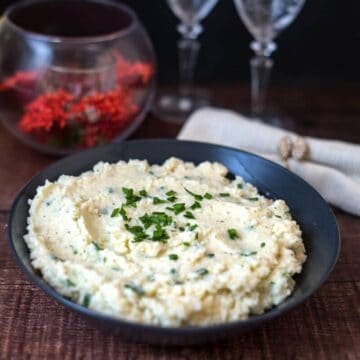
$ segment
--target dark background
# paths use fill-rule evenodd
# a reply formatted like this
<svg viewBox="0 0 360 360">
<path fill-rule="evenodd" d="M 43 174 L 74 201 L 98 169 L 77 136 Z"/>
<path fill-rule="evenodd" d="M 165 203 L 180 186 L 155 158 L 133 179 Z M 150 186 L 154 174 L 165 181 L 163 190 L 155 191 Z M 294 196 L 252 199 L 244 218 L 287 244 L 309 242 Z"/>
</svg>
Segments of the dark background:
<svg viewBox="0 0 360 360">
<path fill-rule="evenodd" d="M 307 0 L 301 13 L 294 22 L 277 38 L 278 49 L 274 54 L 275 66 L 272 80 L 272 84 L 285 85 L 302 85 L 329 86 L 358 85 L 360 80 L 360 0 Z M 204 32 L 201 36 L 202 47 L 197 68 L 196 81 L 203 84 L 212 83 L 244 83 L 249 81 L 249 70 L 248 65 L 251 54 L 249 46 L 251 39 L 250 35 L 242 24 L 237 14 L 232 0 L 220 0 L 213 11 L 203 22 Z M 161 83 L 175 83 L 177 74 L 177 58 L 176 41 L 178 37 L 176 30 L 177 20 L 167 7 L 166 0 L 124 0 L 123 2 L 134 8 L 147 29 L 153 41 L 157 53 L 159 65 L 159 78 Z M 6 6 L 17 1 L 11 0 L 0 0 L 0 11 L 4 10 Z"/>
</svg>

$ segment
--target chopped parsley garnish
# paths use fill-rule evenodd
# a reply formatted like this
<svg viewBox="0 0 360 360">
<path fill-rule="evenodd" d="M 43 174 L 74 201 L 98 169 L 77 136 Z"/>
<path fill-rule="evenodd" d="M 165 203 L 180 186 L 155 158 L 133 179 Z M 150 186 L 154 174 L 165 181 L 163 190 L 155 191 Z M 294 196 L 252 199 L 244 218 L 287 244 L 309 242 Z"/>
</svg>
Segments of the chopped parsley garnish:
<svg viewBox="0 0 360 360">
<path fill-rule="evenodd" d="M 143 296 L 145 293 L 143 289 L 139 286 L 133 284 L 127 283 L 124 286 L 124 288 L 129 289 L 131 290 L 139 296 Z"/>
<path fill-rule="evenodd" d="M 204 276 L 210 273 L 209 272 L 206 268 L 201 268 L 197 270 L 196 269 L 196 273 L 200 276 Z"/>
<path fill-rule="evenodd" d="M 153 200 L 153 204 L 162 204 L 166 202 L 166 200 L 161 199 L 157 197 L 154 197 Z"/>
<path fill-rule="evenodd" d="M 140 220 L 143 224 L 145 229 L 149 228 L 153 223 L 153 222 L 150 215 L 146 214 L 144 215 L 139 218 Z"/>
<path fill-rule="evenodd" d="M 209 253 L 208 252 L 207 257 L 211 258 L 215 257 L 215 254 L 213 253 Z"/>
<path fill-rule="evenodd" d="M 251 252 L 246 252 L 248 253 L 244 252 L 246 253 L 241 253 L 241 256 L 252 256 L 257 254 L 257 251 L 253 251 Z"/>
<path fill-rule="evenodd" d="M 228 193 L 220 193 L 219 195 L 222 197 L 228 197 L 231 195 Z"/>
<path fill-rule="evenodd" d="M 172 217 L 163 212 L 154 212 L 150 215 L 146 214 L 139 218 L 140 220 L 143 224 L 145 228 L 146 229 L 150 227 L 152 225 L 157 225 L 155 224 L 164 225 L 162 226 L 170 225 L 172 221 Z"/>
<path fill-rule="evenodd" d="M 261 244 L 261 248 L 263 248 L 265 246 L 265 242 L 262 242 Z"/>
<path fill-rule="evenodd" d="M 197 241 L 199 237 L 199 233 L 197 232 L 196 232 L 195 238 Z"/>
<path fill-rule="evenodd" d="M 238 183 L 237 186 L 238 189 L 243 189 L 243 184 L 242 183 Z"/>
<path fill-rule="evenodd" d="M 96 250 L 98 251 L 103 250 L 97 243 L 93 241 L 92 243 Z"/>
<path fill-rule="evenodd" d="M 171 190 L 171 191 L 166 192 L 166 195 L 170 197 L 176 195 L 176 192 Z"/>
<path fill-rule="evenodd" d="M 89 307 L 91 299 L 91 295 L 90 294 L 86 294 L 83 299 L 83 306 L 88 307 Z"/>
<path fill-rule="evenodd" d="M 129 206 L 135 207 L 137 206 L 136 203 L 138 201 L 142 198 L 141 197 L 134 194 L 134 190 L 132 189 L 123 187 L 122 189 L 123 193 L 124 194 L 126 199 L 126 204 L 124 205 Z"/>
<path fill-rule="evenodd" d="M 169 254 L 169 259 L 175 261 L 179 259 L 177 258 L 179 258 L 177 254 Z"/>
<path fill-rule="evenodd" d="M 200 208 L 201 208 L 201 204 L 197 201 L 195 201 L 194 204 L 192 204 L 190 208 L 194 210 Z"/>
<path fill-rule="evenodd" d="M 201 201 L 203 198 L 201 195 L 197 194 L 194 193 L 184 187 L 185 191 L 189 194 L 193 196 L 195 199 L 196 200 Z"/>
<path fill-rule="evenodd" d="M 190 231 L 192 231 L 198 227 L 198 225 L 197 224 L 193 224 L 193 225 L 188 224 L 188 227 Z"/>
<path fill-rule="evenodd" d="M 174 275 L 178 272 L 177 271 L 175 268 L 172 268 L 170 271 L 171 274 Z"/>
<path fill-rule="evenodd" d="M 179 229 L 181 232 L 185 231 L 185 228 L 183 227 L 179 227 Z"/>
<path fill-rule="evenodd" d="M 116 208 L 112 211 L 111 216 L 112 217 L 122 216 L 122 217 L 124 221 L 128 221 L 129 219 L 123 206 L 120 208 Z"/>
<path fill-rule="evenodd" d="M 147 197 L 148 194 L 147 194 L 146 190 L 142 189 L 144 190 L 140 190 L 139 194 L 141 195 L 139 196 L 146 197 Z"/>
<path fill-rule="evenodd" d="M 189 219 L 195 219 L 194 215 L 189 211 L 186 211 L 184 215 L 184 217 L 185 217 Z"/>
<path fill-rule="evenodd" d="M 203 197 L 206 199 L 211 200 L 209 199 L 213 199 L 213 197 L 210 193 L 206 192 Z"/>
<path fill-rule="evenodd" d="M 260 199 L 257 197 L 249 197 L 251 198 L 247 198 L 247 200 L 252 201 L 257 201 Z"/>
<path fill-rule="evenodd" d="M 67 279 L 66 282 L 67 286 L 72 287 L 74 287 L 76 284 L 72 281 L 69 279 Z"/>
<path fill-rule="evenodd" d="M 275 215 L 275 217 L 282 219 L 282 217 L 278 215 Z"/>
<path fill-rule="evenodd" d="M 175 202 L 177 199 L 177 197 L 173 196 L 171 196 L 167 198 L 167 201 L 170 202 Z"/>
<path fill-rule="evenodd" d="M 177 215 L 185 210 L 185 203 L 176 203 L 176 205 L 175 203 L 171 209 L 171 207 L 167 207 L 168 210 L 172 211 Z"/>
<path fill-rule="evenodd" d="M 232 229 L 228 229 L 227 231 L 229 236 L 231 240 L 233 240 L 239 237 L 237 232 L 236 229 L 230 228 Z"/>
<path fill-rule="evenodd" d="M 188 242 L 183 242 L 182 244 L 186 247 L 190 247 L 192 245 Z"/>
<path fill-rule="evenodd" d="M 134 235 L 134 239 L 133 242 L 140 242 L 147 238 L 148 238 L 148 236 L 144 231 L 144 229 L 140 226 L 129 226 L 127 223 L 125 226 L 128 231 Z"/>
<path fill-rule="evenodd" d="M 153 232 L 152 238 L 150 238 L 154 241 L 162 241 L 168 239 L 169 239 L 169 237 L 166 231 L 162 228 L 160 224 L 157 224 Z"/>
</svg>

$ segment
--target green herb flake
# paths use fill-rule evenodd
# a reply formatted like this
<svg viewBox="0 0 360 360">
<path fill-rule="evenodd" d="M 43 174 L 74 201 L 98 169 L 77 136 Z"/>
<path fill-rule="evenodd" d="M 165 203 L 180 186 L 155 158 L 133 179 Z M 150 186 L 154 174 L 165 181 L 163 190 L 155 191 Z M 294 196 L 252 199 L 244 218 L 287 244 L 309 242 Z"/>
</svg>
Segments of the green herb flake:
<svg viewBox="0 0 360 360">
<path fill-rule="evenodd" d="M 237 186 L 238 189 L 243 189 L 243 184 L 242 183 L 238 183 Z"/>
<path fill-rule="evenodd" d="M 179 227 L 179 230 L 182 232 L 186 231 L 185 230 L 185 228 L 183 227 Z"/>
<path fill-rule="evenodd" d="M 190 225 L 189 223 L 188 227 L 190 231 L 191 231 L 195 230 L 198 226 L 197 224 Z"/>
<path fill-rule="evenodd" d="M 141 197 L 134 194 L 134 190 L 132 189 L 123 187 L 122 190 L 123 194 L 125 195 L 126 201 L 125 205 L 128 206 L 137 207 L 136 202 L 140 200 L 141 198 Z"/>
<path fill-rule="evenodd" d="M 134 239 L 133 242 L 140 242 L 148 238 L 148 236 L 144 231 L 144 229 L 140 226 L 129 226 L 127 223 L 125 226 L 128 231 L 134 235 Z"/>
<path fill-rule="evenodd" d="M 228 229 L 227 231 L 229 236 L 231 240 L 233 240 L 239 237 L 237 232 L 236 229 L 230 228 L 232 229 Z"/>
<path fill-rule="evenodd" d="M 177 199 L 177 197 L 173 196 L 169 197 L 167 199 L 168 202 L 175 202 Z"/>
<path fill-rule="evenodd" d="M 200 233 L 196 232 L 195 239 L 198 240 L 199 238 L 199 234 Z"/>
<path fill-rule="evenodd" d="M 150 215 L 146 214 L 145 214 L 138 219 L 143 223 L 145 229 L 149 228 L 153 223 L 153 222 Z"/>
<path fill-rule="evenodd" d="M 153 200 L 153 204 L 157 205 L 158 204 L 162 204 L 166 202 L 166 200 L 161 199 L 157 197 L 154 197 Z"/>
<path fill-rule="evenodd" d="M 189 211 L 186 211 L 184 215 L 184 217 L 185 217 L 189 219 L 195 219 L 194 215 Z"/>
<path fill-rule="evenodd" d="M 241 256 L 246 256 L 244 257 L 256 255 L 257 253 L 257 251 L 253 251 L 251 252 L 247 252 L 241 253 Z"/>
<path fill-rule="evenodd" d="M 165 229 L 162 228 L 160 224 L 157 224 L 154 231 L 151 239 L 154 241 L 164 241 L 170 238 L 169 237 L 169 236 L 165 230 Z"/>
<path fill-rule="evenodd" d="M 148 195 L 146 191 L 147 190 L 142 189 L 144 190 L 140 190 L 139 194 L 141 195 L 139 196 L 145 197 L 149 196 Z"/>
<path fill-rule="evenodd" d="M 261 248 L 263 248 L 265 246 L 265 242 L 262 242 L 261 244 Z"/>
<path fill-rule="evenodd" d="M 282 217 L 278 215 L 276 215 L 274 216 L 280 219 L 282 219 Z"/>
<path fill-rule="evenodd" d="M 114 217 L 116 217 L 120 215 L 120 208 L 117 208 L 113 209 L 113 210 L 111 214 L 112 219 Z"/>
<path fill-rule="evenodd" d="M 72 287 L 76 286 L 76 284 L 72 281 L 69 279 L 67 279 L 66 282 L 67 286 Z"/>
<path fill-rule="evenodd" d="M 179 259 L 177 258 L 179 258 L 177 254 L 169 254 L 169 259 L 175 261 Z"/>
<path fill-rule="evenodd" d="M 196 200 L 201 201 L 203 198 L 201 195 L 197 194 L 194 193 L 184 187 L 185 191 L 189 194 L 193 196 L 195 199 Z"/>
<path fill-rule="evenodd" d="M 172 208 L 167 208 L 167 209 L 172 211 L 177 215 L 184 211 L 185 209 L 185 203 L 178 203 L 174 204 Z"/>
<path fill-rule="evenodd" d="M 282 273 L 283 276 L 288 279 L 288 278 L 292 277 L 291 276 L 289 272 L 286 272 Z"/>
<path fill-rule="evenodd" d="M 145 293 L 143 289 L 139 286 L 129 283 L 126 283 L 124 286 L 124 288 L 129 289 L 131 290 L 139 296 L 141 296 L 145 295 Z"/>
<path fill-rule="evenodd" d="M 112 217 L 122 216 L 123 220 L 125 221 L 129 221 L 129 217 L 127 216 L 126 211 L 123 206 L 120 208 L 116 208 L 112 211 L 111 216 Z"/>
<path fill-rule="evenodd" d="M 170 197 L 173 196 L 177 195 L 176 194 L 176 192 L 171 190 L 167 192 L 166 191 L 166 195 Z"/>
<path fill-rule="evenodd" d="M 200 208 L 201 208 L 201 204 L 197 201 L 195 201 L 194 204 L 192 204 L 190 208 L 193 210 Z"/>
<path fill-rule="evenodd" d="M 202 277 L 209 274 L 209 271 L 205 268 L 201 268 L 197 270 L 196 269 L 196 273 L 200 276 Z"/>
<path fill-rule="evenodd" d="M 182 244 L 186 247 L 190 247 L 192 245 L 188 242 L 183 242 Z"/>
<path fill-rule="evenodd" d="M 91 295 L 89 294 L 85 294 L 84 298 L 83 299 L 83 306 L 88 307 L 89 307 L 91 299 Z"/>
<path fill-rule="evenodd" d="M 96 250 L 99 251 L 103 250 L 97 243 L 93 241 L 92 243 Z"/>
<path fill-rule="evenodd" d="M 209 253 L 206 255 L 208 258 L 212 258 L 215 257 L 215 254 L 213 253 Z"/>
<path fill-rule="evenodd" d="M 178 272 L 177 271 L 175 268 L 172 268 L 170 271 L 171 274 L 174 275 Z"/>
<path fill-rule="evenodd" d="M 219 196 L 224 197 L 230 197 L 230 193 L 219 193 Z"/>
<path fill-rule="evenodd" d="M 203 197 L 206 199 L 210 200 L 214 198 L 213 197 L 210 193 L 206 192 Z"/>
<path fill-rule="evenodd" d="M 249 197 L 251 198 L 247 198 L 247 200 L 252 201 L 257 201 L 260 199 L 257 197 Z"/>
</svg>

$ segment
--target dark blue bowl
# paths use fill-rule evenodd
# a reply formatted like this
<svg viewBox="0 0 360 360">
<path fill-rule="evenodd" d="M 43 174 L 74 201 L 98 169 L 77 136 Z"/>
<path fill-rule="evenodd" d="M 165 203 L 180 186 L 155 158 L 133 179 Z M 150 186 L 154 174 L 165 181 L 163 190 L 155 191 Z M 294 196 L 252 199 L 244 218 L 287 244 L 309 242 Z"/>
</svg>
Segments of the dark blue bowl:
<svg viewBox="0 0 360 360">
<path fill-rule="evenodd" d="M 340 250 L 340 239 L 335 217 L 330 208 L 324 200 L 313 188 L 300 178 L 279 165 L 252 154 L 235 149 L 202 143 L 172 140 L 138 140 L 114 144 L 83 152 L 60 160 L 35 176 L 20 192 L 13 203 L 9 220 L 9 242 L 13 253 L 20 267 L 38 287 L 69 309 L 78 313 L 99 326 L 107 328 L 128 340 L 155 344 L 184 345 L 205 343 L 237 335 L 276 317 L 295 307 L 305 300 L 325 282 L 334 267 Z M 231 173 L 242 176 L 244 180 L 256 186 L 262 194 L 272 198 L 280 198 L 285 200 L 290 208 L 293 216 L 301 227 L 308 256 L 301 274 L 296 277 L 297 284 L 294 293 L 280 305 L 261 315 L 252 316 L 251 319 L 204 327 L 193 327 L 169 328 L 139 324 L 103 315 L 75 303 L 63 297 L 47 284 L 38 272 L 31 266 L 28 249 L 23 238 L 26 231 L 26 221 L 29 209 L 28 199 L 34 197 L 37 187 L 44 183 L 46 179 L 55 180 L 62 174 L 77 175 L 92 168 L 99 161 L 115 162 L 119 160 L 146 159 L 151 163 L 159 164 L 171 156 L 179 157 L 183 160 L 198 163 L 204 161 L 216 161 L 225 165 Z"/>
</svg>

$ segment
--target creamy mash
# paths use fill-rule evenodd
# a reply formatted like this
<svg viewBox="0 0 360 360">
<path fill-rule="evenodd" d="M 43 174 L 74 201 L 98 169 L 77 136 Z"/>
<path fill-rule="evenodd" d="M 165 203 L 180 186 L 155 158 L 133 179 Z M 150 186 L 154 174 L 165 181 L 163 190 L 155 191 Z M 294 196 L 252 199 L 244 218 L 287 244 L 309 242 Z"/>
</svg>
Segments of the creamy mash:
<svg viewBox="0 0 360 360">
<path fill-rule="evenodd" d="M 31 253 L 32 265 L 40 270 L 45 280 L 61 294 L 85 306 L 103 313 L 132 321 L 168 326 L 205 325 L 249 318 L 253 314 L 259 314 L 280 303 L 291 294 L 295 283 L 291 276 L 300 272 L 306 256 L 299 226 L 291 217 L 288 207 L 282 199 L 274 201 L 259 195 L 256 188 L 237 177 L 232 181 L 226 177 L 227 169 L 219 163 L 202 162 L 199 166 L 170 157 L 162 166 L 156 165 L 151 166 L 145 161 L 133 160 L 112 164 L 100 162 L 93 169 L 78 176 L 62 176 L 55 182 L 47 182 L 37 190 L 37 194 L 30 202 L 30 214 L 28 220 L 28 234 L 24 237 Z"/>
</svg>

